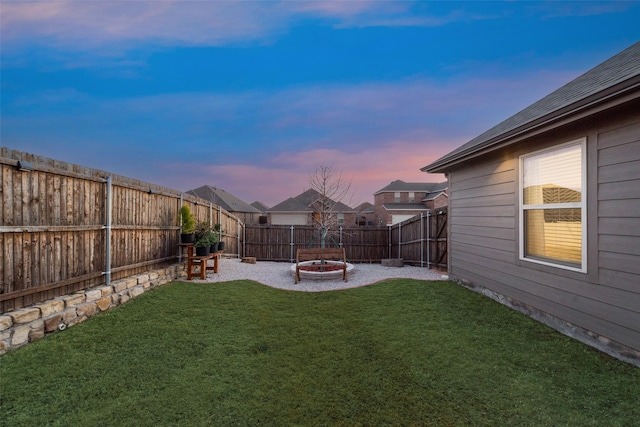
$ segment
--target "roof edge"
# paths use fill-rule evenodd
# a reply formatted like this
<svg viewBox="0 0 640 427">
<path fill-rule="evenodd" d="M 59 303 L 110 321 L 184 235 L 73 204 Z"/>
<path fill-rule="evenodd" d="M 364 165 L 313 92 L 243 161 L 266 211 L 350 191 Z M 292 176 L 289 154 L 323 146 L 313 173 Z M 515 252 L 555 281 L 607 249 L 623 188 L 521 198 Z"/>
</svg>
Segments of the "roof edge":
<svg viewBox="0 0 640 427">
<path fill-rule="evenodd" d="M 446 155 L 419 170 L 423 172 L 434 173 L 444 173 L 446 169 L 470 157 L 475 157 L 502 147 L 510 140 L 527 133 L 551 125 L 563 118 L 571 118 L 570 121 L 575 121 L 584 118 L 578 115 L 589 109 L 611 102 L 605 109 L 613 108 L 640 97 L 640 74 L 627 80 L 584 99 L 532 121 L 492 138 L 482 145 L 469 148 L 452 156 Z M 637 91 L 636 97 L 625 98 L 625 95 L 632 94 Z"/>
</svg>

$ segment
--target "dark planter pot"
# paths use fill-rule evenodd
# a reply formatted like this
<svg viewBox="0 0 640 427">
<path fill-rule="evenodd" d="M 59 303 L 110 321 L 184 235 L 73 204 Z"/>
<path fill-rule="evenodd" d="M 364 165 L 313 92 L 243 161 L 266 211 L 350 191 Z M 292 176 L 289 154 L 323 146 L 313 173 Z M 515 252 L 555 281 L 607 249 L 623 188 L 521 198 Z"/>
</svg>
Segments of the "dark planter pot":
<svg viewBox="0 0 640 427">
<path fill-rule="evenodd" d="M 203 247 L 197 247 L 195 248 L 195 252 L 196 256 L 206 256 L 210 254 L 210 248 L 209 246 L 205 246 Z"/>
<path fill-rule="evenodd" d="M 210 246 L 210 253 L 214 253 L 218 251 L 219 243 L 215 243 Z"/>
<path fill-rule="evenodd" d="M 220 242 L 218 242 L 218 251 L 223 251 L 224 249 L 224 244 L 226 244 L 222 241 Z"/>
<path fill-rule="evenodd" d="M 194 243 L 195 241 L 195 233 L 182 233 L 181 236 L 181 242 L 184 243 Z"/>
</svg>

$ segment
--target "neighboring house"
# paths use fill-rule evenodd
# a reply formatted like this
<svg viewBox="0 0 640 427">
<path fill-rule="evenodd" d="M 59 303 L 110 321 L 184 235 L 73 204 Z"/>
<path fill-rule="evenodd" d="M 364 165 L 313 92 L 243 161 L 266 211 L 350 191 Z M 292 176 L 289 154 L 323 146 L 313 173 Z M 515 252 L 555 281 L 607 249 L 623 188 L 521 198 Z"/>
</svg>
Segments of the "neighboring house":
<svg viewBox="0 0 640 427">
<path fill-rule="evenodd" d="M 421 169 L 426 172 L 447 174 L 449 182 L 449 274 L 453 279 L 526 313 L 566 334 L 628 362 L 640 366 L 640 42 L 632 46 L 436 161 Z"/>
<path fill-rule="evenodd" d="M 267 212 L 269 208 L 263 203 L 258 201 L 254 201 L 251 205 L 252 206 L 260 211 L 264 213 Z"/>
<path fill-rule="evenodd" d="M 312 189 L 310 189 L 293 198 L 290 198 L 274 206 L 267 211 L 268 223 L 272 225 L 313 225 L 313 211 L 312 206 L 314 202 L 320 199 L 321 194 Z M 354 226 L 356 222 L 356 214 L 355 210 L 340 202 L 334 202 L 335 206 L 333 212 L 336 216 L 337 225 Z"/>
<path fill-rule="evenodd" d="M 354 209 L 356 211 L 357 215 L 356 221 L 356 225 L 361 226 L 371 226 L 376 225 L 375 218 L 374 205 L 368 202 L 363 202 Z"/>
<path fill-rule="evenodd" d="M 251 205 L 252 206 L 260 211 L 261 213 L 259 220 L 259 224 L 267 224 L 268 220 L 267 215 L 267 211 L 270 209 L 263 203 L 258 201 L 254 201 Z"/>
<path fill-rule="evenodd" d="M 219 206 L 240 219 L 243 223 L 250 224 L 257 224 L 262 213 L 261 211 L 243 201 L 222 189 L 206 185 L 186 192 L 211 202 L 215 205 Z"/>
<path fill-rule="evenodd" d="M 439 183 L 427 183 L 405 182 L 401 180 L 396 180 L 391 183 L 374 194 L 374 220 L 377 225 L 392 225 L 426 212 L 444 207 L 448 205 L 447 187 L 447 182 Z"/>
</svg>

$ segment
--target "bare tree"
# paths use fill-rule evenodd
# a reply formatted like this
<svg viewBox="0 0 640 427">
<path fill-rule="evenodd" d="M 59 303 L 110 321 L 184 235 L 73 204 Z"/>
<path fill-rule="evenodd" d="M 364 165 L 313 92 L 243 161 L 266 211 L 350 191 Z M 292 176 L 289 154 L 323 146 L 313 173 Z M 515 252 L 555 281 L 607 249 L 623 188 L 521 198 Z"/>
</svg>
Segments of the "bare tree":
<svg viewBox="0 0 640 427">
<path fill-rule="evenodd" d="M 313 224 L 318 231 L 321 241 L 321 248 L 326 247 L 326 239 L 329 232 L 337 226 L 338 222 L 336 208 L 343 200 L 349 196 L 351 186 L 351 182 L 343 179 L 341 173 L 336 171 L 330 166 L 323 166 L 321 165 L 316 167 L 315 172 L 309 176 L 309 185 L 311 190 L 314 190 L 314 195 L 310 206 L 313 211 Z"/>
</svg>

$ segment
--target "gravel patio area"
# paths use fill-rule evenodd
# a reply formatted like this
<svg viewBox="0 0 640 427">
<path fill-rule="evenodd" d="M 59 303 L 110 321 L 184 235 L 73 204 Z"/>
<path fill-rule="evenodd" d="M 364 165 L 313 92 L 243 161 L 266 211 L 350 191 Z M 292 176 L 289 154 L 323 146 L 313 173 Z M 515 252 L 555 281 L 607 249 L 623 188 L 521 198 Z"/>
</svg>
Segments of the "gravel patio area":
<svg viewBox="0 0 640 427">
<path fill-rule="evenodd" d="M 206 280 L 194 279 L 193 282 L 213 283 L 247 279 L 261 283 L 274 288 L 296 291 L 309 292 L 317 292 L 337 290 L 359 287 L 375 283 L 385 279 L 398 278 L 406 278 L 422 280 L 447 280 L 448 276 L 444 273 L 438 271 L 425 268 L 411 266 L 395 267 L 385 267 L 379 264 L 354 264 L 355 268 L 348 276 L 348 283 L 341 279 L 327 280 L 314 280 L 304 279 L 295 285 L 293 274 L 290 269 L 292 264 L 287 262 L 279 262 L 259 261 L 255 264 L 242 263 L 240 259 L 221 258 L 219 266 L 219 273 L 215 274 L 208 270 Z"/>
</svg>

